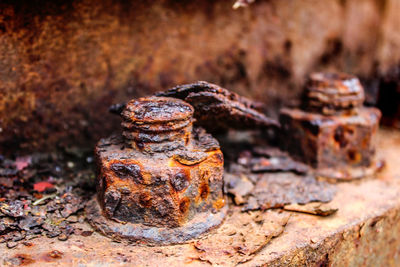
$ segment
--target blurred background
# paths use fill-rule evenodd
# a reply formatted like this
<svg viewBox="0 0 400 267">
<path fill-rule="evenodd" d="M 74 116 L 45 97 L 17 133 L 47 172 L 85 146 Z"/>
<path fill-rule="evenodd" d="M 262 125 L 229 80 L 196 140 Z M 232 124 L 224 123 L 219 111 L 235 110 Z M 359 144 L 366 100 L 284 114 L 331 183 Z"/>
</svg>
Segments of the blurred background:
<svg viewBox="0 0 400 267">
<path fill-rule="evenodd" d="M 364 84 L 367 94 L 366 104 L 377 106 L 384 112 L 383 124 L 400 128 L 400 0 L 258 0 L 246 7 L 233 9 L 234 0 L 166 0 L 144 1 L 80 0 L 49 1 L 41 0 L 23 1 L 1 0 L 0 5 L 0 154 L 27 153 L 34 151 L 47 151 L 74 146 L 92 148 L 95 142 L 119 127 L 120 119 L 108 113 L 108 107 L 113 104 L 167 89 L 178 84 L 204 80 L 215 83 L 248 97 L 266 103 L 266 113 L 275 118 L 281 106 L 297 104 L 306 76 L 313 71 L 343 71 L 358 75 Z"/>
</svg>

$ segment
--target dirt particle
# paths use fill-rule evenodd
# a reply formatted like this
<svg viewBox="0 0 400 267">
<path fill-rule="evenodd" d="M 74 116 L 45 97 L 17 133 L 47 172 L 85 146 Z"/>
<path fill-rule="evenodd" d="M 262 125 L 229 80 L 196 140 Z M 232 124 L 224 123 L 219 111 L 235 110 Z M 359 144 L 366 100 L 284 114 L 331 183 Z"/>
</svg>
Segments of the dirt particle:
<svg viewBox="0 0 400 267">
<path fill-rule="evenodd" d="M 49 251 L 48 255 L 50 258 L 57 259 L 62 258 L 63 254 L 63 253 L 57 250 L 54 250 L 50 252 Z"/>
<path fill-rule="evenodd" d="M 63 233 L 58 236 L 58 240 L 63 241 L 69 240 L 68 239 L 68 235 L 64 233 Z"/>
<path fill-rule="evenodd" d="M 82 236 L 87 237 L 92 235 L 93 233 L 93 231 L 83 231 L 81 234 Z"/>
</svg>

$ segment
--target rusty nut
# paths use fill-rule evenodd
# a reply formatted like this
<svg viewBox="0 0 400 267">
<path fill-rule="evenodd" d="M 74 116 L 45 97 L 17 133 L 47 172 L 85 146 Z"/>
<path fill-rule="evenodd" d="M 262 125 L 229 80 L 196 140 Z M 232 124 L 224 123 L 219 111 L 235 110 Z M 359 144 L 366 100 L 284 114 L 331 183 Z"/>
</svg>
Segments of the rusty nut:
<svg viewBox="0 0 400 267">
<path fill-rule="evenodd" d="M 305 108 L 301 109 L 282 109 L 280 115 L 280 122 L 282 126 L 282 148 L 286 150 L 296 159 L 310 165 L 316 169 L 318 175 L 331 178 L 345 179 L 360 178 L 372 172 L 375 164 L 375 150 L 374 141 L 381 115 L 379 109 L 362 107 L 362 100 L 364 96 L 363 88 L 356 77 L 345 74 L 332 74 L 316 73 L 311 75 L 308 89 L 306 89 Z"/>
<path fill-rule="evenodd" d="M 223 155 L 216 140 L 202 129 L 193 126 L 193 107 L 182 100 L 163 97 L 151 97 L 130 101 L 122 113 L 123 137 L 115 136 L 101 140 L 96 147 L 96 153 L 99 172 L 97 180 L 98 206 L 103 217 L 101 223 L 92 223 L 98 228 L 106 222 L 110 227 L 100 227 L 102 232 L 114 237 L 136 241 L 141 240 L 158 244 L 180 243 L 195 237 L 205 232 L 221 223 L 224 215 L 225 198 L 222 191 L 223 181 Z"/>
</svg>

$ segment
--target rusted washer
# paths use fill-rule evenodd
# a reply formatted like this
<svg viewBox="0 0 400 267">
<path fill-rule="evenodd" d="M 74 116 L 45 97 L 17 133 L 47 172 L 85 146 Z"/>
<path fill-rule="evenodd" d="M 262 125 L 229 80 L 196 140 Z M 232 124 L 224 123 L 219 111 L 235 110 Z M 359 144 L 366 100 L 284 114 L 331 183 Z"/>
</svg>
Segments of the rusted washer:
<svg viewBox="0 0 400 267">
<path fill-rule="evenodd" d="M 92 226 L 101 233 L 118 241 L 127 241 L 135 243 L 144 243 L 148 245 L 164 245 L 184 243 L 197 238 L 211 229 L 219 226 L 223 221 L 225 217 L 227 206 L 223 207 L 220 212 L 214 213 L 203 213 L 202 216 L 198 216 L 185 225 L 176 228 L 160 227 L 153 227 L 140 224 L 127 223 L 123 224 L 119 222 L 107 219 L 103 215 L 96 199 L 93 199 L 88 205 L 86 210 L 88 214 L 87 217 Z"/>
<path fill-rule="evenodd" d="M 150 244 L 170 244 L 181 243 L 197 237 L 220 224 L 226 214 L 225 199 L 222 191 L 223 175 L 223 155 L 216 140 L 202 129 L 192 126 L 193 109 L 190 104 L 178 99 L 162 97 L 151 97 L 131 101 L 122 113 L 124 131 L 123 136 L 114 136 L 100 140 L 96 148 L 96 154 L 99 173 L 97 180 L 97 200 L 93 200 L 87 208 L 88 218 L 93 227 L 104 234 L 118 240 L 126 240 Z"/>
</svg>

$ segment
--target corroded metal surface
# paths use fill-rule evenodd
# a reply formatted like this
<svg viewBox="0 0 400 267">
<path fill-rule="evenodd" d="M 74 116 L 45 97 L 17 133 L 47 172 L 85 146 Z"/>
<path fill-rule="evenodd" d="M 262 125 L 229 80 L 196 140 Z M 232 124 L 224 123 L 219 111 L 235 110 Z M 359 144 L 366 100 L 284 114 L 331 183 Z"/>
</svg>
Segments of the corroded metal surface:
<svg viewBox="0 0 400 267">
<path fill-rule="evenodd" d="M 44 238 L 33 239 L 29 245 L 22 245 L 15 249 L 7 249 L 4 244 L 0 246 L 2 264 L 21 263 L 28 263 L 32 266 L 78 266 L 108 265 L 127 266 L 135 265 L 152 266 L 162 265 L 175 266 L 209 266 L 213 263 L 220 262 L 226 256 L 226 262 L 233 258 L 247 260 L 243 266 L 259 266 L 263 265 L 276 266 L 324 266 L 328 265 L 341 266 L 397 266 L 400 259 L 400 201 L 398 197 L 400 193 L 400 159 L 397 154 L 400 143 L 400 133 L 381 130 L 378 135 L 379 152 L 378 156 L 384 155 L 387 162 L 386 168 L 373 179 L 369 179 L 338 184 L 338 192 L 333 201 L 333 205 L 340 208 L 334 215 L 325 218 L 293 212 L 281 234 L 259 249 L 251 246 L 252 258 L 242 255 L 242 250 L 236 250 L 234 257 L 225 253 L 225 247 L 215 241 L 215 253 L 220 258 L 208 258 L 204 252 L 196 248 L 196 243 L 161 247 L 144 247 L 112 242 L 107 238 L 95 233 L 90 236 L 71 236 L 66 242 L 56 242 L 52 239 Z M 259 223 L 252 223 L 263 221 L 275 226 L 261 230 L 268 233 L 274 232 L 273 228 L 279 226 L 277 215 L 263 212 L 250 213 L 232 212 L 232 220 L 236 222 L 251 222 L 239 228 L 234 241 L 238 242 L 258 231 L 256 227 L 264 227 Z M 212 234 L 202 248 L 212 246 Z M 259 239 L 258 244 L 262 244 L 264 239 Z M 81 225 L 89 230 L 88 226 Z M 228 238 L 225 233 L 222 237 Z"/>
<path fill-rule="evenodd" d="M 375 144 L 374 140 L 381 116 L 379 109 L 362 107 L 364 96 L 363 88 L 356 77 L 345 74 L 333 74 L 315 73 L 310 76 L 310 81 L 305 91 L 304 109 L 290 109 L 286 108 L 281 110 L 280 119 L 282 126 L 281 146 L 286 150 L 296 159 L 310 165 L 316 169 L 318 175 L 330 178 L 345 179 L 360 178 L 374 172 L 378 166 L 375 160 Z"/>
<path fill-rule="evenodd" d="M 282 142 L 283 147 L 296 159 L 304 162 L 316 168 L 320 174 L 326 177 L 342 179 L 360 178 L 366 175 L 373 173 L 376 169 L 377 162 L 375 162 L 375 137 L 380 116 L 379 110 L 373 109 L 361 108 L 356 116 L 326 116 L 314 113 L 310 113 L 297 109 L 283 109 L 281 112 L 281 123 L 285 132 Z M 372 170 L 368 169 L 372 166 Z"/>
<path fill-rule="evenodd" d="M 267 117 L 256 109 L 258 103 L 230 91 L 217 85 L 202 81 L 196 83 L 177 86 L 169 90 L 156 94 L 159 96 L 164 96 L 178 98 L 182 99 L 191 104 L 195 110 L 194 116 L 196 119 L 196 123 L 207 129 L 207 131 L 215 132 L 222 131 L 229 129 L 250 129 L 275 127 L 279 126 L 279 122 Z"/>
<path fill-rule="evenodd" d="M 336 187 L 328 183 L 319 181 L 312 177 L 306 176 L 303 177 L 288 173 L 281 173 L 277 174 L 269 174 L 253 175 L 254 185 L 251 183 L 252 186 L 250 190 L 242 192 L 239 188 L 245 188 L 243 179 L 246 179 L 246 174 L 241 174 L 240 176 L 229 174 L 224 176 L 227 189 L 227 192 L 233 194 L 235 198 L 243 199 L 240 204 L 244 204 L 243 210 L 254 210 L 259 209 L 264 210 L 272 208 L 282 208 L 288 204 L 305 204 L 311 202 L 328 202 L 332 200 L 336 193 Z"/>
<path fill-rule="evenodd" d="M 194 108 L 182 100 L 164 97 L 152 97 L 129 101 L 122 113 L 123 137 L 115 136 L 101 140 L 96 147 L 96 155 L 99 171 L 97 179 L 98 204 L 94 201 L 88 206 L 89 220 L 92 225 L 103 233 L 115 239 L 127 239 L 131 241 L 146 242 L 160 244 L 181 243 L 198 236 L 220 224 L 226 212 L 224 195 L 222 191 L 223 179 L 223 155 L 216 140 L 199 127 L 192 128 Z"/>
<path fill-rule="evenodd" d="M 282 104 L 290 103 L 301 91 L 305 75 L 315 69 L 343 69 L 366 78 L 373 102 L 382 76 L 392 67 L 398 66 L 400 55 L 400 41 L 398 16 L 400 9 L 398 0 L 377 1 L 372 0 L 324 1 L 313 0 L 293 1 L 257 1 L 246 8 L 232 9 L 233 1 L 113 1 L 109 0 L 55 1 L 39 0 L 35 1 L 3 0 L 0 4 L 0 129 L 0 153 L 10 153 L 10 149 L 20 148 L 25 151 L 52 150 L 57 147 L 85 146 L 91 149 L 100 137 L 107 136 L 118 126 L 118 122 L 108 115 L 107 106 L 125 99 L 147 95 L 161 88 L 166 89 L 176 84 L 189 83 L 200 79 L 219 84 L 236 92 L 267 104 L 269 114 L 275 114 Z M 399 84 L 397 76 L 392 83 Z"/>
<path fill-rule="evenodd" d="M 223 222 L 227 210 L 227 206 L 223 207 L 217 212 L 202 212 L 198 214 L 187 223 L 176 227 L 166 227 L 161 224 L 158 226 L 151 226 L 135 223 L 127 222 L 123 223 L 113 220 L 108 219 L 104 216 L 96 199 L 93 199 L 88 205 L 86 210 L 88 214 L 87 219 L 93 227 L 101 233 L 117 241 L 127 241 L 132 243 L 156 245 L 171 244 L 177 244 L 200 238 L 205 233 L 218 226 Z"/>
<path fill-rule="evenodd" d="M 307 174 L 310 170 L 309 166 L 301 162 L 293 160 L 288 154 L 283 151 L 279 149 L 274 147 L 258 145 L 252 144 L 251 148 L 245 150 L 240 152 L 238 159 L 234 162 L 229 162 L 229 168 L 233 170 L 238 169 L 242 169 L 243 171 L 256 173 L 273 172 L 293 172 L 299 174 Z M 240 168 L 237 168 L 236 164 L 240 165 Z"/>
<path fill-rule="evenodd" d="M 338 209 L 328 204 L 336 195 L 336 185 L 315 177 L 313 170 L 305 164 L 294 160 L 285 152 L 277 148 L 262 144 L 264 136 L 260 137 L 256 135 L 248 134 L 241 138 L 232 132 L 229 140 L 220 139 L 223 145 L 224 153 L 228 155 L 225 159 L 226 171 L 224 175 L 224 187 L 225 191 L 232 199 L 235 204 L 241 207 L 243 211 L 274 209 L 278 208 L 288 210 L 307 213 L 316 215 L 327 216 L 332 214 Z"/>
<path fill-rule="evenodd" d="M 308 265 L 315 266 L 397 266 L 400 259 L 400 201 L 398 197 L 400 193 L 400 160 L 398 153 L 400 142 L 400 132 L 381 131 L 378 135 L 378 144 L 381 149 L 377 151 L 379 157 L 384 157 L 387 161 L 387 166 L 379 175 L 371 179 L 338 184 L 338 193 L 331 204 L 340 207 L 337 213 L 327 219 L 316 220 L 315 217 L 298 214 L 293 215 L 283 235 L 272 241 L 271 245 L 256 256 L 249 266 L 256 266 L 265 263 L 268 257 L 269 266 L 279 266 L 283 265 L 300 266 Z"/>
</svg>

